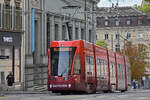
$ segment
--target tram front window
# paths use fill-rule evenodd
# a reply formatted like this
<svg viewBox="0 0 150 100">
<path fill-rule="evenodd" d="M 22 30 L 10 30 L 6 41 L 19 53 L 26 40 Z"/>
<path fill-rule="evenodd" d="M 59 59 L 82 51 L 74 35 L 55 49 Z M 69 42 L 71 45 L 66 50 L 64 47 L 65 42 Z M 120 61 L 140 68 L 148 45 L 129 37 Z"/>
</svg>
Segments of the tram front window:
<svg viewBox="0 0 150 100">
<path fill-rule="evenodd" d="M 75 53 L 76 48 L 74 47 L 55 47 L 51 48 L 51 76 L 67 76 L 71 74 L 71 68 L 73 60 Z"/>
</svg>

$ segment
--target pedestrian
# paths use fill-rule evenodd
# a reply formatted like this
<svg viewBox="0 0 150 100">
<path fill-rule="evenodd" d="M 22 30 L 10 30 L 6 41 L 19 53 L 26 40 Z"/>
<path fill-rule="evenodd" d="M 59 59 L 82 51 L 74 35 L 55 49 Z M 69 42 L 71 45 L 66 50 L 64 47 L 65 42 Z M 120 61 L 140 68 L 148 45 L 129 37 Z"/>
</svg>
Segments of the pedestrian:
<svg viewBox="0 0 150 100">
<path fill-rule="evenodd" d="M 136 81 L 137 80 L 133 79 L 133 88 L 136 89 Z"/>
<path fill-rule="evenodd" d="M 9 72 L 8 76 L 6 78 L 8 87 L 7 91 L 8 90 L 12 89 L 14 81 L 14 74 L 13 76 L 12 72 Z"/>
</svg>

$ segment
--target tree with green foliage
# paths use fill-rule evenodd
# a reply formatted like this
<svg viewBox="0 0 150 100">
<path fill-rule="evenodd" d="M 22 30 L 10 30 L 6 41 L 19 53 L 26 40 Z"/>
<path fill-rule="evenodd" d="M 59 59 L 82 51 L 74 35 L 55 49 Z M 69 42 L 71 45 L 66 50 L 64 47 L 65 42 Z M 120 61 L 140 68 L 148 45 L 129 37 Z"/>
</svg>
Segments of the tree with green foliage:
<svg viewBox="0 0 150 100">
<path fill-rule="evenodd" d="M 107 44 L 105 40 L 100 40 L 96 42 L 96 45 L 100 46 L 104 48 L 107 48 Z"/>
<path fill-rule="evenodd" d="M 150 0 L 145 0 L 146 2 L 150 2 Z"/>
<path fill-rule="evenodd" d="M 145 3 L 145 5 L 144 3 L 142 7 L 135 5 L 135 9 L 136 8 L 141 11 L 145 13 L 150 15 L 150 3 Z M 150 2 L 150 0 L 145 0 L 146 2 Z"/>
</svg>

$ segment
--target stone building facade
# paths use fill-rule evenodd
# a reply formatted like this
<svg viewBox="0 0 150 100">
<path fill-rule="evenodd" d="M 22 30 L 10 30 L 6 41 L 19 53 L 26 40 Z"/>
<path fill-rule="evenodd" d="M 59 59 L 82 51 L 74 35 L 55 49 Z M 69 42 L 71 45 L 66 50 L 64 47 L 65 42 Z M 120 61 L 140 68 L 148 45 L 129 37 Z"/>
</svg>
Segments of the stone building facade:
<svg viewBox="0 0 150 100">
<path fill-rule="evenodd" d="M 22 21 L 23 17 L 22 10 L 23 6 L 23 2 L 20 0 L 0 0 L 0 87 L 2 86 L 3 89 L 7 89 L 4 87 L 7 85 L 6 80 L 6 76 L 8 75 L 9 71 L 12 71 L 15 77 L 15 82 L 21 82 L 21 69 L 22 71 L 21 64 L 21 55 L 22 45 L 23 27 L 23 23 Z"/>
<path fill-rule="evenodd" d="M 124 50 L 125 46 L 124 44 L 128 41 L 132 42 L 134 44 L 145 44 L 148 48 L 148 52 L 147 54 L 150 59 L 150 20 L 150 16 L 139 11 L 132 7 L 120 7 L 118 8 L 112 7 L 110 8 L 100 8 L 98 9 L 97 20 L 97 40 L 104 40 L 106 41 L 108 45 L 108 49 L 115 51 L 117 51 Z M 150 66 L 150 60 L 149 58 L 147 61 L 149 66 Z M 149 69 L 147 69 L 148 73 L 150 73 Z"/>
<path fill-rule="evenodd" d="M 144 44 L 150 47 L 150 21 L 149 16 L 139 11 L 132 7 L 124 7 L 114 8 L 110 7 L 112 8 L 100 8 L 98 9 L 97 20 L 97 40 L 106 40 L 108 45 L 108 48 L 113 50 L 114 51 L 118 51 L 122 49 L 124 49 L 124 42 L 130 41 L 134 43 L 135 44 Z"/>
<path fill-rule="evenodd" d="M 85 5 L 85 0 L 24 0 L 25 2 L 25 21 L 24 19 L 25 26 L 24 30 L 25 28 L 24 45 L 25 43 L 24 55 L 25 57 L 23 66 L 25 70 L 24 71 L 24 84 L 25 90 L 33 90 L 37 89 L 46 88 L 47 87 L 48 65 L 48 58 L 47 51 L 52 40 L 64 40 L 69 37 L 68 36 L 67 29 L 65 22 L 69 20 L 69 25 L 70 29 L 71 37 L 72 40 L 77 39 L 83 39 L 91 42 L 95 42 L 96 38 L 96 32 L 93 34 L 96 28 L 96 24 L 91 22 L 96 20 L 96 16 L 92 12 L 96 7 L 99 0 L 87 0 L 86 4 Z M 85 12 L 84 14 L 85 6 L 87 11 L 86 14 Z"/>
</svg>

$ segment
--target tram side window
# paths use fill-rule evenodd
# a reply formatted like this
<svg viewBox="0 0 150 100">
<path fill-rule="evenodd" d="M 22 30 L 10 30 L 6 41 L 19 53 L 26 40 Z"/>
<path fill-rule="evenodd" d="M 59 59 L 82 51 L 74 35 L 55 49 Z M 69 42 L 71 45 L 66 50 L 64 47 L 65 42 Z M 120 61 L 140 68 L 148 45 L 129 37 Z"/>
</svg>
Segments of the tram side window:
<svg viewBox="0 0 150 100">
<path fill-rule="evenodd" d="M 122 79 L 122 68 L 120 63 L 119 66 L 120 71 L 119 69 L 120 75 L 120 79 Z"/>
<path fill-rule="evenodd" d="M 86 56 L 86 70 L 87 74 L 90 74 L 90 64 L 89 66 L 90 62 L 90 57 L 88 56 Z"/>
<path fill-rule="evenodd" d="M 124 69 L 124 65 L 122 65 L 122 79 L 125 79 Z"/>
<path fill-rule="evenodd" d="M 99 78 L 100 75 L 100 71 L 101 73 L 100 68 L 101 70 L 100 65 L 100 61 L 97 57 L 97 62 L 96 60 L 97 64 L 97 75 Z"/>
<path fill-rule="evenodd" d="M 74 65 L 74 74 L 76 75 L 81 74 L 81 57 L 79 53 L 76 57 Z"/>
<path fill-rule="evenodd" d="M 118 64 L 118 78 L 121 79 L 121 75 L 120 72 L 121 74 L 120 69 L 120 64 Z"/>
<path fill-rule="evenodd" d="M 95 73 L 95 69 L 94 62 L 94 57 L 90 57 L 90 65 L 91 69 L 90 67 L 92 73 L 91 73 L 94 77 Z"/>
<path fill-rule="evenodd" d="M 102 61 L 102 65 L 103 69 L 102 71 L 103 73 L 103 77 L 105 77 L 105 65 L 104 60 L 100 60 Z"/>
<path fill-rule="evenodd" d="M 100 77 L 102 77 L 102 63 L 100 59 L 99 58 L 100 70 Z"/>
<path fill-rule="evenodd" d="M 100 69 L 100 77 L 103 77 L 103 64 L 101 59 L 99 59 Z"/>
<path fill-rule="evenodd" d="M 105 67 L 105 77 L 108 77 L 108 71 L 107 60 L 104 61 L 105 65 L 104 63 Z"/>
<path fill-rule="evenodd" d="M 122 79 L 122 65 L 120 63 L 120 79 Z"/>
<path fill-rule="evenodd" d="M 116 65 L 113 61 L 113 77 L 116 78 Z"/>
<path fill-rule="evenodd" d="M 126 70 L 127 78 L 128 80 L 128 66 L 126 66 Z"/>
<path fill-rule="evenodd" d="M 111 76 L 109 77 L 113 78 L 113 62 L 110 62 L 110 74 Z"/>
<path fill-rule="evenodd" d="M 95 69 L 94 62 L 94 57 L 86 56 L 86 71 L 88 75 L 93 75 L 94 77 L 95 73 Z"/>
</svg>

